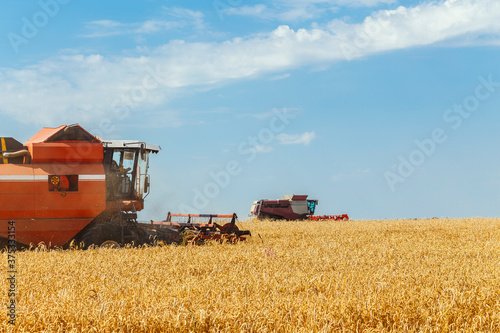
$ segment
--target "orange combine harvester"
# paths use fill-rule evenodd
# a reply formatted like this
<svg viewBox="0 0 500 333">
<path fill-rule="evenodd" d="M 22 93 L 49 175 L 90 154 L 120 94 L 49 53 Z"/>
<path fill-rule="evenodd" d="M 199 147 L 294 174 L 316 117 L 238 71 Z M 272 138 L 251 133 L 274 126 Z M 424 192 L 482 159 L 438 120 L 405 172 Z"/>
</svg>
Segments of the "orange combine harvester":
<svg viewBox="0 0 500 333">
<path fill-rule="evenodd" d="M 148 172 L 149 155 L 160 152 L 160 147 L 146 142 L 117 140 L 103 141 L 92 135 L 78 125 L 64 126 L 54 128 L 45 128 L 39 132 L 23 144 L 12 138 L 1 138 L 0 167 L 0 243 L 4 244 L 12 234 L 19 246 L 39 245 L 42 241 L 46 246 L 54 247 L 67 246 L 72 240 L 87 247 L 92 244 L 99 246 L 103 245 L 120 246 L 128 243 L 141 244 L 163 241 L 167 243 L 179 242 L 181 235 L 178 230 L 167 226 L 137 223 L 137 212 L 144 208 L 144 198 L 148 195 L 150 184 Z"/>
</svg>

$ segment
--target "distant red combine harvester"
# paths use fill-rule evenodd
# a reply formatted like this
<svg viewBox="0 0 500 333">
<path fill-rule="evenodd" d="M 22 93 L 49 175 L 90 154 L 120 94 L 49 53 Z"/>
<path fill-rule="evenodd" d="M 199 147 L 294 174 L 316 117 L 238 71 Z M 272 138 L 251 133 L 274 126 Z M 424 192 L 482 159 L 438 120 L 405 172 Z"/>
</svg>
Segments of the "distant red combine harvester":
<svg viewBox="0 0 500 333">
<path fill-rule="evenodd" d="M 313 221 L 326 220 L 349 220 L 348 214 L 338 215 L 313 215 L 316 207 L 318 204 L 318 200 L 308 200 L 306 195 L 287 195 L 283 196 L 281 200 L 260 200 L 254 202 L 251 208 L 251 214 L 259 219 L 264 219 L 268 218 L 273 219 L 300 220 L 308 219 Z"/>
</svg>

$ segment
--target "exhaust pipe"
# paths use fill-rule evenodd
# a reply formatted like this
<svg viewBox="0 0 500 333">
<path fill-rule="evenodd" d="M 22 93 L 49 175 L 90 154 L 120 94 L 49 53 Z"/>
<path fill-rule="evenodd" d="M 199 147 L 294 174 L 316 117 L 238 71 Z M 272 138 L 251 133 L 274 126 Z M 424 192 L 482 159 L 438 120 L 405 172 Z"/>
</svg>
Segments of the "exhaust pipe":
<svg viewBox="0 0 500 333">
<path fill-rule="evenodd" d="M 28 150 L 19 150 L 21 151 L 11 152 L 3 152 L 2 156 L 4 157 L 2 158 L 7 158 L 7 159 L 11 158 L 15 158 L 24 156 L 28 156 L 30 155 Z"/>
</svg>

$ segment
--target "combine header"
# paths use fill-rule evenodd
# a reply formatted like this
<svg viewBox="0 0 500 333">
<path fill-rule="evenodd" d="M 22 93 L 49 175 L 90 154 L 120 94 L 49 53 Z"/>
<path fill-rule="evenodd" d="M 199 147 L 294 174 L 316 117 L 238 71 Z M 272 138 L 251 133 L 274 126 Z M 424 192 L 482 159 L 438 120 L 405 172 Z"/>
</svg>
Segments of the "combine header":
<svg viewBox="0 0 500 333">
<path fill-rule="evenodd" d="M 349 218 L 347 214 L 343 214 L 341 215 L 322 215 L 308 216 L 309 221 L 310 220 L 317 221 L 326 220 L 345 221 L 349 220 Z"/>
<path fill-rule="evenodd" d="M 317 216 L 313 215 L 316 207 L 318 204 L 318 200 L 307 199 L 308 195 L 288 195 L 284 196 L 283 195 L 281 200 L 260 200 L 254 202 L 251 208 L 251 215 L 252 215 L 259 219 L 275 219 L 298 220 L 302 220 L 307 219 L 315 221 L 324 220 L 348 220 L 349 218 L 347 214 L 339 215 L 325 215 Z"/>
<path fill-rule="evenodd" d="M 240 230 L 236 224 L 237 217 L 236 213 L 227 215 L 215 214 L 173 214 L 168 211 L 167 220 L 160 222 L 151 221 L 151 224 L 158 228 L 167 227 L 176 229 L 183 235 L 189 244 L 200 244 L 207 240 L 212 240 L 234 242 L 246 240 L 245 235 L 252 236 L 249 230 Z M 228 223 L 220 224 L 214 221 L 222 222 L 224 220 Z"/>
</svg>

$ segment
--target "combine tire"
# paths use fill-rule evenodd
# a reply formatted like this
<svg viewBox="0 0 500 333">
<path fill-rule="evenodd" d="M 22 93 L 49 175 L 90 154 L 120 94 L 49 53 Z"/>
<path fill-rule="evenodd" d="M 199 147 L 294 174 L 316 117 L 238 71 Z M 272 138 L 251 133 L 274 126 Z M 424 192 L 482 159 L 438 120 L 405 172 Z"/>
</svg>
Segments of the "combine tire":
<svg viewBox="0 0 500 333">
<path fill-rule="evenodd" d="M 100 248 L 107 248 L 114 249 L 121 248 L 120 244 L 115 241 L 109 240 L 107 241 L 106 241 L 100 245 Z"/>
<path fill-rule="evenodd" d="M 120 246 L 122 237 L 122 227 L 118 225 L 110 223 L 97 223 L 85 232 L 80 239 L 80 243 L 83 243 L 83 248 L 86 249 L 93 245 L 97 247 L 105 246 L 109 246 L 112 244 Z"/>
</svg>

